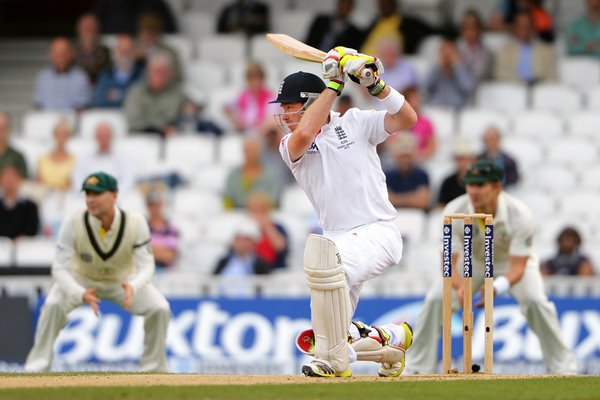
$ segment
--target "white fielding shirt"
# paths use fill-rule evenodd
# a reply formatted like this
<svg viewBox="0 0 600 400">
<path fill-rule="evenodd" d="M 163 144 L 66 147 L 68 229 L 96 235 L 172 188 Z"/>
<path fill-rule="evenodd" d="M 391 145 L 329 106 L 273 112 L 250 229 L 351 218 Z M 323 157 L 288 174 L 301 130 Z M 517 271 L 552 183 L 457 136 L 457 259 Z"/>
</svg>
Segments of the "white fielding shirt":
<svg viewBox="0 0 600 400">
<path fill-rule="evenodd" d="M 345 231 L 359 226 L 376 222 L 394 220 L 397 214 L 395 209 L 389 201 L 385 176 L 375 147 L 386 140 L 389 136 L 384 127 L 385 111 L 360 110 L 353 107 L 341 117 L 339 113 L 331 111 L 329 123 L 323 126 L 306 153 L 294 163 L 289 156 L 288 143 L 291 134 L 286 135 L 280 142 L 280 152 L 283 159 L 306 194 L 318 216 L 320 226 L 326 231 Z"/>
<path fill-rule="evenodd" d="M 495 275 L 498 276 L 508 271 L 510 256 L 528 256 L 528 264 L 539 267 L 539 260 L 535 251 L 533 242 L 534 226 L 532 213 L 524 203 L 505 192 L 501 192 L 498 197 L 496 213 L 494 217 L 494 265 Z M 481 268 L 484 262 L 484 231 L 481 220 L 473 220 L 472 257 L 475 267 Z M 456 213 L 475 213 L 467 193 L 449 202 L 444 209 L 444 215 Z M 453 252 L 463 254 L 463 220 L 453 220 Z"/>
</svg>

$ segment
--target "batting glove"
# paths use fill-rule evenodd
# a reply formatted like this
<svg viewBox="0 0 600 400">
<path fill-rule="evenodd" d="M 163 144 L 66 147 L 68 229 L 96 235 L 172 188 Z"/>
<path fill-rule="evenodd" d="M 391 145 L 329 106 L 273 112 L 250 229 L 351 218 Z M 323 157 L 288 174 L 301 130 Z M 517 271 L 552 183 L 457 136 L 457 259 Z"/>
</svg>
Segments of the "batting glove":
<svg viewBox="0 0 600 400">
<path fill-rule="evenodd" d="M 339 63 L 342 58 L 349 54 L 355 54 L 358 52 L 354 49 L 348 48 L 342 46 L 338 46 L 328 52 L 322 63 L 322 74 L 323 78 L 329 80 L 327 87 L 335 91 L 339 97 L 342 93 L 347 76 L 343 71 Z"/>
<path fill-rule="evenodd" d="M 385 86 L 385 83 L 381 80 L 379 75 L 384 72 L 384 68 L 382 62 L 376 57 L 358 53 L 347 55 L 340 61 L 340 65 L 344 73 L 348 74 L 351 80 L 365 87 L 369 90 L 369 93 L 375 96 L 381 92 Z"/>
</svg>

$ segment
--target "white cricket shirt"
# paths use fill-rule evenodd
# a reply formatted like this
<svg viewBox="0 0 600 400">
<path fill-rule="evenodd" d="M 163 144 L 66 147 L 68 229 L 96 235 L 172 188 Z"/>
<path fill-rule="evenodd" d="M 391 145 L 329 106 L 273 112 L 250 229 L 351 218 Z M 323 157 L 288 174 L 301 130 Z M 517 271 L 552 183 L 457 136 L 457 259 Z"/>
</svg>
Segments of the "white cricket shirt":
<svg viewBox="0 0 600 400">
<path fill-rule="evenodd" d="M 498 198 L 496 212 L 494 216 L 494 265 L 496 277 L 509 269 L 509 256 L 524 256 L 529 257 L 528 263 L 539 265 L 539 261 L 535 251 L 533 242 L 534 226 L 532 214 L 524 203 L 505 192 L 501 192 Z M 480 268 L 484 262 L 484 230 L 480 221 L 473 220 L 473 242 L 472 247 L 474 267 Z M 473 213 L 474 209 L 467 193 L 449 202 L 444 209 L 444 215 L 456 213 Z M 453 252 L 462 253 L 463 247 L 463 222 L 459 220 L 453 220 Z"/>
<path fill-rule="evenodd" d="M 280 153 L 312 204 L 318 216 L 320 226 L 326 231 L 350 230 L 355 227 L 379 221 L 394 220 L 397 214 L 395 209 L 389 201 L 385 176 L 382 170 L 380 160 L 376 152 L 376 145 L 386 140 L 389 135 L 384 128 L 385 111 L 360 110 L 352 107 L 341 118 L 339 113 L 331 111 L 329 123 L 323 126 L 308 150 L 298 161 L 292 162 L 288 149 L 288 140 L 293 133 L 286 135 L 280 143 Z"/>
</svg>

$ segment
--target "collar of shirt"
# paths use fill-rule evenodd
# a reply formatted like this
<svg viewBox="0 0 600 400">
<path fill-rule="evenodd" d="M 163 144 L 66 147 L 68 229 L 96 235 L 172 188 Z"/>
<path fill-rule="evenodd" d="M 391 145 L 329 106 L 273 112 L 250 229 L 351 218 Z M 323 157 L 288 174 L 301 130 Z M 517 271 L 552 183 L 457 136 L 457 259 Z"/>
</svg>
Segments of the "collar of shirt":
<svg viewBox="0 0 600 400">
<path fill-rule="evenodd" d="M 116 205 L 114 208 L 114 217 L 110 229 L 106 232 L 102 226 L 102 222 L 98 218 L 88 215 L 88 220 L 94 232 L 96 232 L 100 238 L 104 241 L 109 240 L 112 236 L 116 234 L 116 230 L 114 228 L 119 226 L 121 217 L 121 213 Z"/>
</svg>

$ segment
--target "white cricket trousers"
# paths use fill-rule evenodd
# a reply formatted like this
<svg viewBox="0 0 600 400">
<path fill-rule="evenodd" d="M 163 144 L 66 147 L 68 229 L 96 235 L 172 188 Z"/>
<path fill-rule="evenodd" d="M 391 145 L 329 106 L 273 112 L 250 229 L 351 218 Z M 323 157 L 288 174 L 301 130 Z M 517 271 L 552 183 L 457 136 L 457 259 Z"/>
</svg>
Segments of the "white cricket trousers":
<svg viewBox="0 0 600 400">
<path fill-rule="evenodd" d="M 133 314 L 144 316 L 144 345 L 140 363 L 142 372 L 167 372 L 166 349 L 166 339 L 168 326 L 170 318 L 170 307 L 164 296 L 150 283 L 137 291 L 134 295 L 133 303 L 129 311 Z M 59 333 L 68 322 L 67 317 L 68 313 L 83 304 L 82 299 L 77 299 L 67 295 L 54 283 L 41 310 L 36 330 L 34 344 L 26 361 L 25 370 L 29 372 L 45 372 L 50 370 L 52 364 L 54 343 Z M 124 292 L 123 287 L 119 286 L 97 287 L 97 297 L 123 306 Z"/>
<path fill-rule="evenodd" d="M 389 268 L 399 263 L 402 257 L 403 246 L 402 237 L 399 230 L 393 221 L 380 221 L 370 224 L 364 225 L 348 231 L 324 231 L 324 236 L 335 243 L 340 253 L 349 289 L 349 293 L 352 307 L 353 316 L 359 300 L 361 288 L 364 282 L 379 276 Z"/>
<path fill-rule="evenodd" d="M 536 334 L 540 342 L 542 353 L 549 372 L 559 374 L 575 374 L 577 370 L 577 365 L 572 352 L 566 345 L 561 336 L 556 309 L 553 303 L 549 301 L 544 291 L 542 276 L 537 263 L 527 263 L 523 278 L 508 291 L 519 304 L 522 313 L 525 317 L 531 330 Z M 407 362 L 407 370 L 412 373 L 429 374 L 437 372 L 438 360 L 438 342 L 442 326 L 443 290 L 441 274 L 426 296 L 415 325 L 415 335 L 413 345 L 407 352 L 410 359 L 410 366 Z M 473 293 L 477 292 L 483 283 L 483 269 L 473 267 Z M 453 304 L 458 305 L 455 291 L 453 291 Z"/>
</svg>

